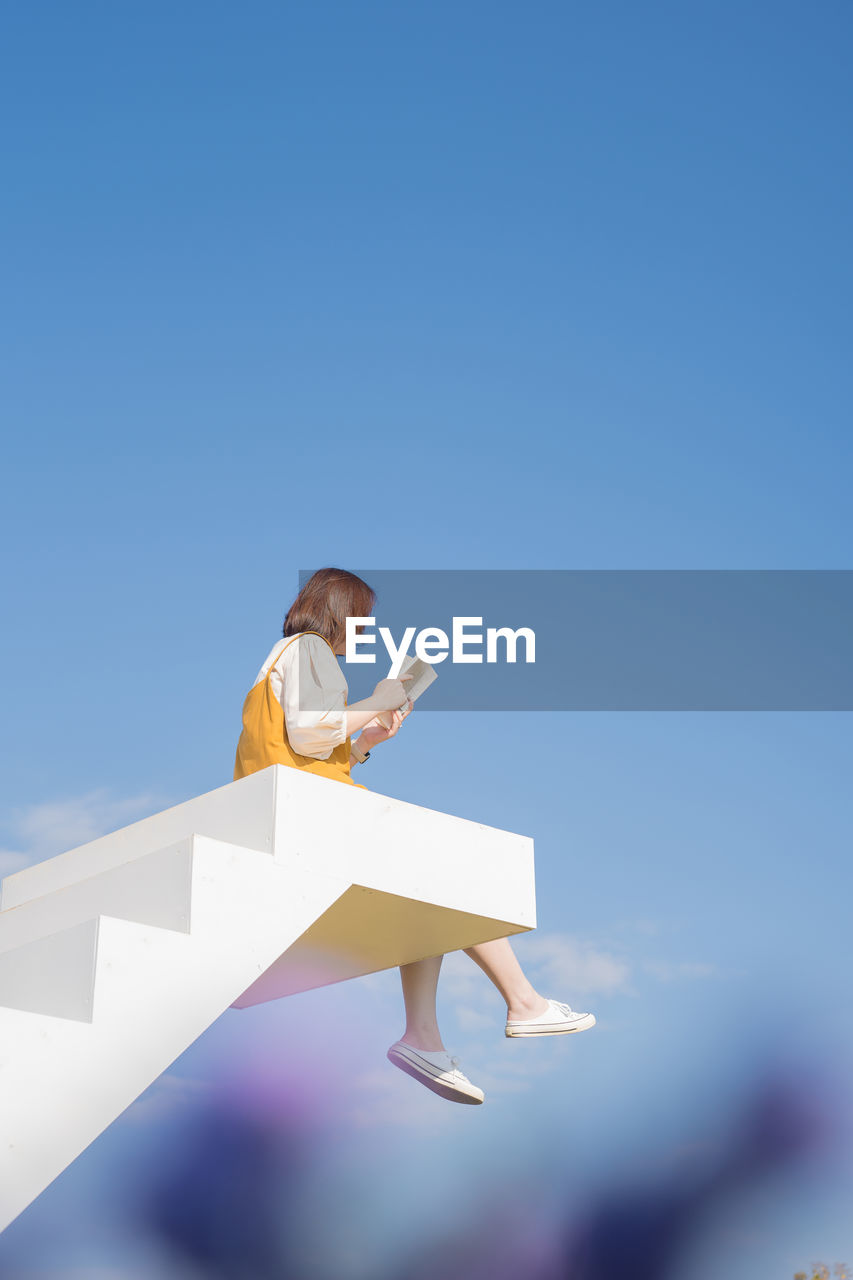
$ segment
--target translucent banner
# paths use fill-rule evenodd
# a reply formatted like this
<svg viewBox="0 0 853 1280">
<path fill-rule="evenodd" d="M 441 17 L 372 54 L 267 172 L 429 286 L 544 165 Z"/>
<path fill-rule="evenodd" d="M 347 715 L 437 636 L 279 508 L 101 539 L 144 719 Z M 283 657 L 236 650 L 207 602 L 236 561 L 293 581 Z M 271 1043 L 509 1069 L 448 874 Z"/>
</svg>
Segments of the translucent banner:
<svg viewBox="0 0 853 1280">
<path fill-rule="evenodd" d="M 377 592 L 372 624 L 361 620 L 356 662 L 341 659 L 350 687 L 350 702 L 364 696 L 405 651 L 433 663 L 437 677 L 418 703 L 418 710 L 506 710 L 835 711 L 853 710 L 853 570 L 388 570 L 352 569 Z M 312 570 L 300 573 L 300 586 Z"/>
</svg>

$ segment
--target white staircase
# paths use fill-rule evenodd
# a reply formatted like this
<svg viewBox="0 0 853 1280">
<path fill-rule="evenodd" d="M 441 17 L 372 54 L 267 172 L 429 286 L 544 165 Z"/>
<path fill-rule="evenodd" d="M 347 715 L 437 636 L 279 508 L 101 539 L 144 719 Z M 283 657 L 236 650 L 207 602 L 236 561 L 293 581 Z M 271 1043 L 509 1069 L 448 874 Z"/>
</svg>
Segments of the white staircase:
<svg viewBox="0 0 853 1280">
<path fill-rule="evenodd" d="M 3 879 L 0 901 L 0 1231 L 7 1225 L 228 1007 L 243 1007 L 535 927 L 532 840 L 281 766 L 275 766 Z"/>
</svg>

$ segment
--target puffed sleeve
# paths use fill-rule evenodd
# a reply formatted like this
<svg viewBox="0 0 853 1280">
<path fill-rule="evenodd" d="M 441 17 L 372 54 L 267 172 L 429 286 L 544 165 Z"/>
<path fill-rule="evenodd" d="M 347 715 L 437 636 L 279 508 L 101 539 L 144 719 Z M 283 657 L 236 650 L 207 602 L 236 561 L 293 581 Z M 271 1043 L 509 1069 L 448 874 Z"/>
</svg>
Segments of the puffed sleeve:
<svg viewBox="0 0 853 1280">
<path fill-rule="evenodd" d="M 282 682 L 281 699 L 284 712 L 287 736 L 292 748 L 299 754 L 326 760 L 334 748 L 346 741 L 346 680 L 331 648 L 320 636 L 305 633 L 288 646 L 282 656 Z"/>
</svg>

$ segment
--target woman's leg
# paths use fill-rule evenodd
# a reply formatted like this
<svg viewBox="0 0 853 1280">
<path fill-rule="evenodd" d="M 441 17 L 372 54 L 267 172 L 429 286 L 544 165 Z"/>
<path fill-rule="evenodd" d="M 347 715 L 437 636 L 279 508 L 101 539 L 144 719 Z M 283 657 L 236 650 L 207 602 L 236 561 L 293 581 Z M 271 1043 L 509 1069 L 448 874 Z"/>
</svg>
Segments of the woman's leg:
<svg viewBox="0 0 853 1280">
<path fill-rule="evenodd" d="M 437 1023 L 436 1008 L 436 992 L 442 956 L 437 956 L 400 966 L 400 970 L 406 1014 L 406 1028 L 401 1040 L 412 1047 L 428 1051 L 440 1051 L 444 1048 Z"/>
<path fill-rule="evenodd" d="M 526 977 L 507 939 L 503 938 L 466 948 L 465 953 L 473 959 L 486 974 L 499 991 L 506 1002 L 508 1019 L 528 1019 L 537 1017 L 548 1009 L 548 1001 L 537 992 Z"/>
<path fill-rule="evenodd" d="M 400 966 L 406 1010 L 406 1029 L 401 1040 L 390 1047 L 386 1055 L 391 1063 L 446 1100 L 470 1104 L 483 1103 L 484 1092 L 470 1081 L 459 1068 L 458 1060 L 449 1056 L 444 1049 L 436 1019 L 436 990 L 442 957 L 438 956 Z"/>
</svg>

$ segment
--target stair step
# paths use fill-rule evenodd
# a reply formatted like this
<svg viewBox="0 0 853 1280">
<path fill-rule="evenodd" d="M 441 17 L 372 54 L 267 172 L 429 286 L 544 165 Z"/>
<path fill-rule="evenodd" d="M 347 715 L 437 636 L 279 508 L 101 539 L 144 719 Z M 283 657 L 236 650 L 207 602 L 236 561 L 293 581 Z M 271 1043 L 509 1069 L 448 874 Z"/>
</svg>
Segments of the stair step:
<svg viewBox="0 0 853 1280">
<path fill-rule="evenodd" d="M 0 954 L 49 936 L 60 930 L 104 914 L 183 933 L 190 930 L 193 863 L 193 840 L 189 838 L 81 880 L 31 901 L 0 911 Z"/>
<path fill-rule="evenodd" d="M 246 848 L 271 853 L 276 783 L 276 767 L 272 767 L 171 808 L 112 833 L 7 876 L 0 883 L 0 911 L 64 888 L 196 834 L 205 835 Z"/>
<path fill-rule="evenodd" d="M 99 923 L 95 918 L 18 946 L 0 955 L 0 1006 L 36 1014 L 85 1022 L 92 1021 Z"/>
</svg>

